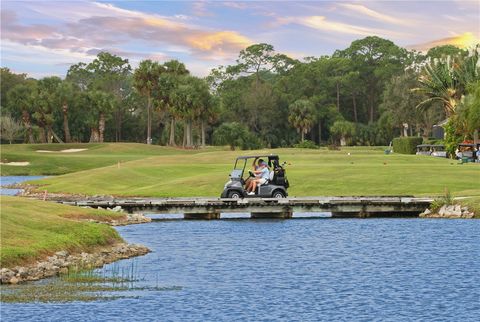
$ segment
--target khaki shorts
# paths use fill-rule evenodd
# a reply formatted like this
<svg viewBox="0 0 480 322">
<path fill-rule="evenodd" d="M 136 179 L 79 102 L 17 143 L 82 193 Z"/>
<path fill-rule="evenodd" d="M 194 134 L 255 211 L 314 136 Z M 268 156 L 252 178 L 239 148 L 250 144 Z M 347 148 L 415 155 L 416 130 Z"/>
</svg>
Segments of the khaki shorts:
<svg viewBox="0 0 480 322">
<path fill-rule="evenodd" d="M 258 179 L 258 184 L 263 185 L 261 184 L 265 184 L 267 180 L 264 178 L 260 178 L 262 179 Z"/>
</svg>

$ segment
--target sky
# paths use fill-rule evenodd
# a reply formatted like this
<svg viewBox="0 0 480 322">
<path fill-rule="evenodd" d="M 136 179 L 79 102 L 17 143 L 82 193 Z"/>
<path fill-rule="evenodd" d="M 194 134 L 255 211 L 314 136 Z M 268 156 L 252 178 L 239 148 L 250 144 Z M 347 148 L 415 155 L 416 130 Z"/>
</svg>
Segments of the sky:
<svg viewBox="0 0 480 322">
<path fill-rule="evenodd" d="M 330 55 L 337 49 L 347 48 L 353 40 L 373 35 L 388 39 L 400 46 L 423 51 L 436 45 L 451 44 L 466 48 L 480 41 L 480 0 L 420 1 L 194 1 L 94 1 L 81 0 L 61 1 L 43 1 L 1 0 L 1 66 L 37 78 L 55 75 L 64 77 L 71 64 L 92 61 L 98 52 L 105 51 L 127 58 L 134 69 L 142 59 L 150 59 L 162 62 L 172 59 L 181 60 L 194 75 L 206 76 L 212 68 L 234 63 L 240 50 L 254 43 L 268 43 L 273 45 L 277 51 L 298 59 L 310 56 Z"/>
</svg>

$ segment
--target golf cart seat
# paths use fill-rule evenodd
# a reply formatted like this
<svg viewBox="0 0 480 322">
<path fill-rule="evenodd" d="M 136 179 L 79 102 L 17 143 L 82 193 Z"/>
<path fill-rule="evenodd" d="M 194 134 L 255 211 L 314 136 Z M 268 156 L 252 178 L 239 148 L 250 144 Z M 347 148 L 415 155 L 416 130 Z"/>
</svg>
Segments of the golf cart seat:
<svg viewBox="0 0 480 322">
<path fill-rule="evenodd" d="M 269 175 L 269 179 L 265 181 L 266 182 L 261 185 L 267 185 L 272 182 L 273 182 L 275 174 L 273 170 L 270 170 Z"/>
</svg>

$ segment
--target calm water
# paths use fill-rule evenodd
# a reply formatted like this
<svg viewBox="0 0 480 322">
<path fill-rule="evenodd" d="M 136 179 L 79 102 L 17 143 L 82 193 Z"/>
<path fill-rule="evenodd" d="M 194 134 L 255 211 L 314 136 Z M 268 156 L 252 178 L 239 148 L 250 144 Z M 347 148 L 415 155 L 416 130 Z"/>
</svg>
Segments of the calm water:
<svg viewBox="0 0 480 322">
<path fill-rule="evenodd" d="M 65 304 L 2 304 L 2 321 L 30 320 L 35 321 L 217 321 L 245 320 L 258 321 L 306 321 L 329 320 L 367 321 L 378 320 L 392 321 L 431 320 L 477 321 L 480 314 L 480 220 L 360 219 L 307 219 L 278 221 L 267 220 L 167 221 L 118 228 L 126 241 L 141 243 L 150 247 L 153 252 L 145 256 L 116 263 L 128 267 L 134 261 L 147 285 L 173 288 L 165 291 L 136 291 L 136 298 L 88 303 L 77 302 Z"/>
<path fill-rule="evenodd" d="M 3 188 L 3 186 L 24 182 L 26 181 L 40 179 L 46 177 L 44 176 L 0 176 L 0 195 L 15 195 L 20 192 L 21 192 L 21 189 L 15 189 Z"/>
</svg>

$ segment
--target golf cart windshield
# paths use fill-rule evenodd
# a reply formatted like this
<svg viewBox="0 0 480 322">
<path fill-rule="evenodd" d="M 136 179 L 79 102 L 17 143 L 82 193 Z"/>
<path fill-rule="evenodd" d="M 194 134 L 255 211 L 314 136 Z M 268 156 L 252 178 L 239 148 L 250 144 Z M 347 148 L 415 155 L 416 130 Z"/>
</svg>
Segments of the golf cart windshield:
<svg viewBox="0 0 480 322">
<path fill-rule="evenodd" d="M 278 156 L 276 155 L 255 155 L 251 156 L 241 156 L 236 159 L 234 167 L 230 175 L 231 179 L 240 179 L 243 177 L 245 169 L 250 166 L 250 164 L 253 160 L 258 159 L 262 159 L 262 158 L 268 161 L 268 166 L 271 167 L 272 165 L 272 161 L 274 160 L 278 162 Z"/>
<path fill-rule="evenodd" d="M 235 179 L 241 179 L 243 174 L 243 169 L 236 169 L 232 170 L 232 171 L 230 175 L 230 178 Z"/>
</svg>

